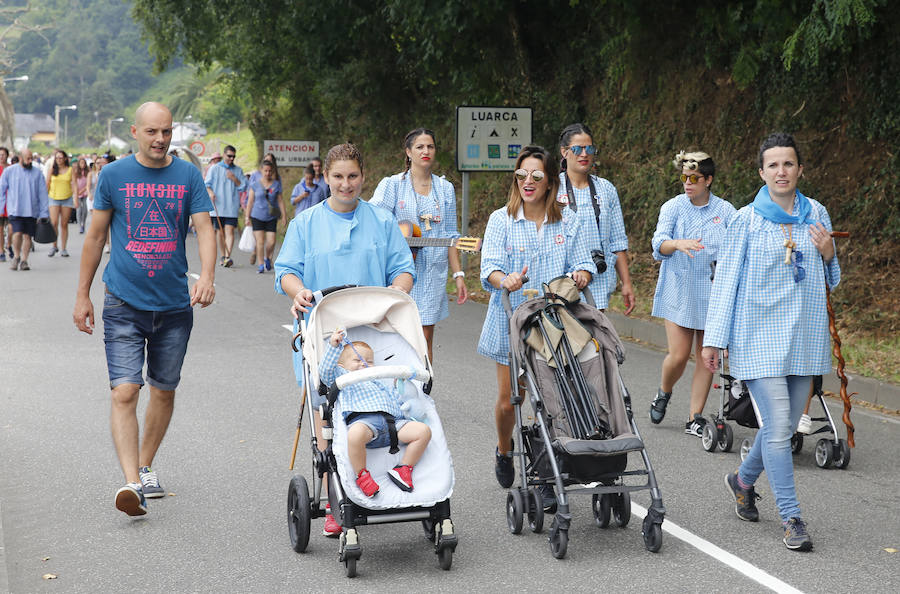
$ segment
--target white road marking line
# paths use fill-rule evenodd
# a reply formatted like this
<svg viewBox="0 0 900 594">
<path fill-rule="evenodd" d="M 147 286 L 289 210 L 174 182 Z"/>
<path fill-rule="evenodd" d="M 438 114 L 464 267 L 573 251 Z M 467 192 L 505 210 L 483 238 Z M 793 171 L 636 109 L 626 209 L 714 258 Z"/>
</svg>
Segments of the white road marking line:
<svg viewBox="0 0 900 594">
<path fill-rule="evenodd" d="M 281 327 L 291 332 L 293 332 L 293 327 L 292 325 L 284 324 L 286 325 L 282 325 Z"/>
<path fill-rule="evenodd" d="M 195 279 L 195 280 L 199 280 L 199 275 L 195 273 L 189 273 L 189 276 Z"/>
<path fill-rule="evenodd" d="M 776 592 L 783 593 L 802 594 L 802 591 L 795 588 L 751 564 L 728 552 L 708 541 L 682 528 L 667 518 L 662 525 L 663 531 L 694 547 L 700 551 L 725 564 L 760 584 Z M 632 513 L 643 520 L 647 513 L 646 508 L 632 502 Z"/>
</svg>

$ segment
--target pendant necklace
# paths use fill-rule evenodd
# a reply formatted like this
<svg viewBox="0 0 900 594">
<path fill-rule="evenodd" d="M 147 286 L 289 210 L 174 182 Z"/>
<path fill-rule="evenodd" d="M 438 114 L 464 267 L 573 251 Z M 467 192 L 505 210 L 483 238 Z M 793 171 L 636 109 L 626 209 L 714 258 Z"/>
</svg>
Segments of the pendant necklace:
<svg viewBox="0 0 900 594">
<path fill-rule="evenodd" d="M 783 246 L 785 247 L 785 258 L 784 263 L 788 265 L 791 264 L 791 255 L 795 247 L 797 247 L 795 242 L 792 241 L 792 225 L 785 226 L 782 222 L 781 227 L 784 238 Z"/>
</svg>

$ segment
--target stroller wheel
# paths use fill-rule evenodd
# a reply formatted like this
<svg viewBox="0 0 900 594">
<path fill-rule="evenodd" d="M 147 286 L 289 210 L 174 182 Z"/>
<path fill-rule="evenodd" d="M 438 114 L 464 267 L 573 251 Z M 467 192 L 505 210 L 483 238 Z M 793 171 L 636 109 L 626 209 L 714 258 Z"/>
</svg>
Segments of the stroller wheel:
<svg viewBox="0 0 900 594">
<path fill-rule="evenodd" d="M 741 441 L 740 452 L 741 460 L 744 461 L 749 454 L 751 448 L 753 443 L 751 439 L 745 438 Z"/>
<path fill-rule="evenodd" d="M 824 438 L 817 441 L 815 452 L 815 458 L 817 465 L 821 468 L 828 468 L 833 463 L 833 441 Z"/>
<path fill-rule="evenodd" d="M 307 482 L 303 476 L 297 475 L 290 480 L 287 505 L 287 517 L 291 544 L 294 551 L 298 553 L 304 553 L 309 542 L 311 515 L 309 495 Z"/>
<path fill-rule="evenodd" d="M 525 503 L 524 498 L 521 490 L 517 488 L 513 488 L 508 492 L 506 508 L 507 521 L 509 530 L 513 534 L 518 534 L 522 531 Z"/>
<path fill-rule="evenodd" d="M 730 452 L 733 444 L 733 431 L 729 423 L 723 422 L 723 429 L 719 436 L 718 445 L 719 449 L 723 452 Z"/>
<path fill-rule="evenodd" d="M 348 558 L 344 560 L 345 568 L 345 573 L 348 578 L 355 578 L 357 575 L 357 558 Z"/>
<path fill-rule="evenodd" d="M 594 494 L 592 497 L 592 509 L 595 521 L 595 522 L 600 528 L 604 528 L 608 527 L 610 521 L 612 504 L 611 503 L 609 494 Z"/>
<path fill-rule="evenodd" d="M 845 439 L 840 439 L 838 444 L 833 446 L 833 462 L 834 466 L 840 469 L 846 469 L 850 462 L 850 449 L 848 444 Z"/>
<path fill-rule="evenodd" d="M 567 552 L 568 538 L 568 530 L 555 529 L 557 530 L 552 530 L 549 539 L 549 543 L 551 552 L 555 559 L 560 559 L 564 558 Z"/>
<path fill-rule="evenodd" d="M 719 442 L 718 433 L 714 422 L 707 422 L 704 426 L 701 438 L 701 443 L 704 450 L 708 452 L 714 452 Z"/>
<path fill-rule="evenodd" d="M 540 533 L 543 529 L 544 520 L 543 497 L 541 490 L 537 488 L 532 488 L 528 490 L 528 511 L 527 515 L 530 530 L 534 533 Z"/>
<path fill-rule="evenodd" d="M 660 524 L 645 521 L 643 528 L 643 536 L 645 547 L 648 551 L 656 553 L 660 550 L 662 543 L 662 530 Z"/>
<path fill-rule="evenodd" d="M 453 550 L 450 548 L 445 548 L 438 551 L 439 566 L 444 570 L 450 570 L 452 563 Z"/>
<path fill-rule="evenodd" d="M 613 498 L 612 507 L 612 513 L 618 527 L 625 528 L 629 523 L 631 516 L 631 502 L 630 493 L 626 491 L 626 492 L 616 494 L 611 496 Z"/>
<path fill-rule="evenodd" d="M 802 450 L 804 437 L 802 433 L 797 432 L 792 436 L 791 441 L 791 450 L 793 454 L 797 454 Z"/>
</svg>

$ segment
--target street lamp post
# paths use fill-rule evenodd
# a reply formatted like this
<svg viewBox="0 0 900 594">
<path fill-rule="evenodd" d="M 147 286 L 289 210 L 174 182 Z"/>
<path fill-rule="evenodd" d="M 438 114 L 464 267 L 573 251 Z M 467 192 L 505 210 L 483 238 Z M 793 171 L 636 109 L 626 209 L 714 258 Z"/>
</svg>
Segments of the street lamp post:
<svg viewBox="0 0 900 594">
<path fill-rule="evenodd" d="M 107 151 L 111 151 L 111 122 L 123 122 L 125 117 L 116 117 L 118 118 L 109 119 L 107 125 Z"/>
<path fill-rule="evenodd" d="M 77 110 L 77 105 L 63 106 L 55 105 L 55 132 L 54 139 L 58 147 L 59 145 L 59 115 L 60 111 L 67 110 Z"/>
</svg>

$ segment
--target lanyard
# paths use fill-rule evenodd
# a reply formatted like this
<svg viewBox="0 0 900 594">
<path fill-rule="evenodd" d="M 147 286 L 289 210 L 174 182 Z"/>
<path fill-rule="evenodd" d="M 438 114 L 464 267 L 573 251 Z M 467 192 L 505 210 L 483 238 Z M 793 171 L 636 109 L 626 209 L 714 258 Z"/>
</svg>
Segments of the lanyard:
<svg viewBox="0 0 900 594">
<path fill-rule="evenodd" d="M 602 230 L 600 226 L 600 210 L 598 202 L 596 199 L 597 194 L 595 186 L 591 176 L 588 174 L 588 179 L 590 190 L 590 201 L 594 211 L 596 222 L 602 245 Z M 573 212 L 577 212 L 577 203 L 572 185 L 569 177 L 567 173 L 565 173 L 565 179 L 567 194 L 569 198 L 568 203 Z"/>
</svg>

